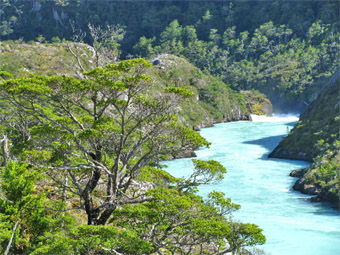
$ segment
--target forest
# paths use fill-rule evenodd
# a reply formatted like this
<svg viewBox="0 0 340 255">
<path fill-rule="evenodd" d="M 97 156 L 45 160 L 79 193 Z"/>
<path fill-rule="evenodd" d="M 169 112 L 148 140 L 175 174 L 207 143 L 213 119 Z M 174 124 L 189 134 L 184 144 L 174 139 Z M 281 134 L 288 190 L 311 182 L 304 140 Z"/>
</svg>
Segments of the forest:
<svg viewBox="0 0 340 255">
<path fill-rule="evenodd" d="M 194 170 L 187 178 L 177 178 L 169 174 L 162 161 L 192 155 L 194 149 L 211 146 L 197 131 L 214 123 L 250 119 L 250 114 L 299 113 L 306 112 L 291 134 L 280 145 L 287 152 L 292 151 L 296 154 L 306 150 L 312 166 L 305 171 L 305 182 L 321 190 L 317 200 L 327 200 L 337 204 L 340 199 L 339 170 L 339 98 L 337 86 L 333 83 L 331 92 L 326 95 L 325 85 L 340 68 L 340 56 L 339 5 L 337 1 L 108 1 L 66 0 L 42 1 L 0 0 L 0 136 L 2 149 L 0 155 L 0 252 L 6 254 L 228 254 L 250 254 L 246 249 L 266 243 L 266 238 L 260 225 L 234 220 L 233 213 L 241 208 L 222 192 L 212 191 L 205 197 L 199 196 L 199 186 L 219 183 L 227 175 L 227 169 L 217 161 L 193 159 Z M 314 103 L 328 109 L 326 119 Z M 307 133 L 310 140 L 298 140 Z"/>
<path fill-rule="evenodd" d="M 91 26 L 115 29 L 115 34 L 111 46 L 121 58 L 142 57 L 149 58 L 160 53 L 170 53 L 183 56 L 203 70 L 220 77 L 223 81 L 237 90 L 256 89 L 266 94 L 274 104 L 277 111 L 301 111 L 314 100 L 323 83 L 339 68 L 339 6 L 337 1 L 272 1 L 268 3 L 253 1 L 230 1 L 204 2 L 187 1 L 175 2 L 167 1 L 142 3 L 138 1 L 132 2 L 118 2 L 110 1 L 104 2 L 63 0 L 57 1 L 18 1 L 2 0 L 0 12 L 0 31 L 3 39 L 19 39 L 27 42 L 38 38 L 49 41 L 68 40 L 82 32 L 83 36 L 76 38 L 92 44 L 93 40 L 90 35 Z"/>
</svg>

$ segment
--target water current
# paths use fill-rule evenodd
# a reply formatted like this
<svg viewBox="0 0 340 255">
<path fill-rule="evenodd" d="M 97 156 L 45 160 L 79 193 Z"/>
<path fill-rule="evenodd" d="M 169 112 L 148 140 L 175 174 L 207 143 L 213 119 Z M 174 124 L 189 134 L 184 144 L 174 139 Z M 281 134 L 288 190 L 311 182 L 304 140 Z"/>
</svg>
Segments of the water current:
<svg viewBox="0 0 340 255">
<path fill-rule="evenodd" d="M 340 255 L 340 214 L 331 208 L 326 204 L 308 202 L 309 197 L 291 189 L 296 179 L 288 176 L 292 170 L 307 167 L 310 163 L 296 160 L 268 159 L 268 155 L 295 124 L 298 117 L 254 117 L 252 122 L 241 121 L 237 122 L 217 124 L 213 127 L 202 129 L 200 133 L 211 143 L 210 149 L 204 148 L 197 151 L 197 158 L 205 160 L 213 159 L 218 161 L 224 165 L 228 171 L 223 181 L 217 184 L 201 187 L 199 193 L 204 196 L 212 190 L 222 191 L 236 203 L 241 204 L 241 209 L 233 214 L 235 220 L 257 224 L 262 228 L 267 240 L 266 244 L 258 247 L 267 254 L 276 255 Z M 191 159 L 178 159 L 164 163 L 168 166 L 167 171 L 177 177 L 187 176 L 192 172 L 193 166 Z"/>
</svg>

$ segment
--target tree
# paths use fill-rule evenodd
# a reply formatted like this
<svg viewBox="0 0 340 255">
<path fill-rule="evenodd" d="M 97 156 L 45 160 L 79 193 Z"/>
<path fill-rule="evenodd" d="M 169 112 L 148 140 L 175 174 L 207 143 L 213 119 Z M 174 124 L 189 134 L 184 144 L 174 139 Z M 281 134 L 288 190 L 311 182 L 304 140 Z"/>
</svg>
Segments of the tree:
<svg viewBox="0 0 340 255">
<path fill-rule="evenodd" d="M 10 154 L 9 156 L 8 145 L 8 138 L 5 131 L 1 125 L 0 127 L 2 138 L 2 140 L 0 141 L 2 152 L 2 156 L 3 160 L 2 161 L 1 166 L 6 166 L 9 160 Z M 1 71 L 0 69 L 0 81 L 8 79 L 13 78 L 13 75 L 5 71 Z M 0 111 L 0 117 L 1 123 L 5 122 L 6 119 L 8 119 L 8 112 L 7 112 L 2 109 Z M 6 108 L 2 105 L 1 104 L 2 108 Z"/>
<path fill-rule="evenodd" d="M 39 170 L 28 166 L 27 164 L 10 161 L 6 167 L 1 169 L 0 180 L 0 249 L 1 253 L 6 250 L 5 255 L 10 251 L 16 254 L 27 254 L 35 248 L 40 242 L 44 241 L 46 233 L 52 233 L 60 230 L 62 223 L 66 218 L 56 211 L 62 211 L 63 207 L 61 203 L 52 203 L 52 201 L 47 201 L 45 192 L 39 192 L 36 183 L 42 176 Z M 53 208 L 53 210 L 47 211 L 46 208 Z"/>
<path fill-rule="evenodd" d="M 86 37 L 86 32 L 80 29 L 76 29 L 73 23 L 71 23 L 72 33 L 73 31 L 72 41 L 74 42 L 65 41 L 64 45 L 77 61 L 77 64 L 81 72 L 86 72 L 92 68 L 99 67 L 103 67 L 107 64 L 111 63 L 115 63 L 119 59 L 120 53 L 120 46 L 119 42 L 124 39 L 125 31 L 120 25 L 115 25 L 115 26 L 107 24 L 105 28 L 88 24 L 88 28 L 90 33 L 92 47 L 84 46 L 83 41 Z M 91 60 L 87 59 L 84 61 L 82 57 L 84 55 L 88 56 L 88 49 L 92 52 Z M 78 75 L 82 78 L 82 73 Z M 78 47 L 82 45 L 83 47 Z"/>
<path fill-rule="evenodd" d="M 210 184 L 222 179 L 226 169 L 219 163 L 213 160 L 208 161 L 194 160 L 195 169 L 189 179 L 175 178 L 163 171 L 158 169 L 146 169 L 147 174 L 142 175 L 155 181 L 165 181 L 162 185 L 158 185 L 157 188 L 149 190 L 147 193 L 152 199 L 143 204 L 135 205 L 126 205 L 114 212 L 111 223 L 125 229 L 137 231 L 138 235 L 152 244 L 154 253 L 162 249 L 170 252 L 170 254 L 208 254 L 226 254 L 226 252 L 233 252 L 240 251 L 244 246 L 264 243 L 265 239 L 261 232 L 262 230 L 255 225 L 232 222 L 229 218 L 232 212 L 240 208 L 240 206 L 233 203 L 220 192 L 211 192 L 206 200 L 196 194 L 198 186 L 204 184 Z"/>
<path fill-rule="evenodd" d="M 129 255 L 150 254 L 152 247 L 150 243 L 141 239 L 135 232 L 119 229 L 113 226 L 103 226 L 81 225 L 62 235 L 55 235 L 51 238 L 43 245 L 34 251 L 31 255 L 41 255 L 46 254 L 63 255 L 86 254 L 122 254 Z"/>
<path fill-rule="evenodd" d="M 4 81 L 0 83 L 1 103 L 7 110 L 12 112 L 12 118 L 4 121 L 3 125 L 8 125 L 8 130 L 16 126 L 16 132 L 9 132 L 8 136 L 11 142 L 10 154 L 19 160 L 24 161 L 46 173 L 45 182 L 53 179 L 57 200 L 72 201 L 69 205 L 86 212 L 88 227 L 80 226 L 73 230 L 54 234 L 34 247 L 36 254 L 57 254 L 61 251 L 68 255 L 81 252 L 139 254 L 155 252 L 165 249 L 171 252 L 201 253 L 213 250 L 214 254 L 222 254 L 220 250 L 236 251 L 245 245 L 262 244 L 265 240 L 260 229 L 254 225 L 245 225 L 234 223 L 227 218 L 232 211 L 239 208 L 220 193 L 212 193 L 207 201 L 196 194 L 198 185 L 210 184 L 222 179 L 226 169 L 216 161 L 206 161 L 194 160 L 195 169 L 190 177 L 186 179 L 173 177 L 160 168 L 160 161 L 170 155 L 176 155 L 182 151 L 199 146 L 206 146 L 210 144 L 196 132 L 178 123 L 175 115 L 179 99 L 193 96 L 189 90 L 168 86 L 163 92 L 154 90 L 152 79 L 144 74 L 152 64 L 142 59 L 132 59 L 102 68 L 98 67 L 85 73 L 83 80 L 62 76 L 42 76 L 34 75 Z M 66 175 L 72 181 L 67 182 Z"/>
<path fill-rule="evenodd" d="M 160 35 L 160 41 L 162 49 L 166 52 L 179 55 L 183 50 L 182 36 L 183 34 L 183 27 L 179 25 L 178 21 L 174 19 L 169 25 Z"/>
<path fill-rule="evenodd" d="M 257 225 L 232 222 L 229 217 L 233 211 L 239 209 L 239 205 L 232 203 L 230 199 L 225 198 L 222 192 L 211 192 L 206 200 L 196 194 L 198 184 L 212 183 L 221 179 L 226 170 L 222 165 L 215 161 L 211 160 L 207 162 L 195 160 L 195 169 L 189 179 L 175 178 L 163 170 L 152 167 L 144 167 L 137 181 L 151 183 L 156 187 L 148 190 L 146 194 L 151 199 L 144 203 L 123 205 L 115 210 L 108 226 L 80 226 L 68 233 L 66 237 L 61 235 L 55 236 L 44 245 L 37 249 L 33 254 L 73 254 L 77 253 L 116 254 L 162 254 L 166 251 L 171 254 L 222 254 L 239 251 L 245 246 L 264 243 L 265 239 Z"/>
<path fill-rule="evenodd" d="M 110 65 L 105 68 L 97 68 L 86 73 L 86 79 L 79 80 L 69 77 L 55 77 L 31 76 L 3 82 L 1 86 L 3 94 L 3 101 L 12 107 L 12 111 L 19 113 L 17 123 L 25 119 L 29 126 L 23 126 L 27 135 L 17 140 L 12 150 L 20 158 L 40 167 L 46 167 L 49 171 L 50 176 L 60 185 L 64 185 L 62 180 L 67 172 L 73 185 L 66 187 L 69 191 L 79 196 L 81 205 L 87 213 L 89 225 L 105 224 L 115 209 L 122 204 L 139 203 L 145 200 L 145 194 L 129 194 L 129 190 L 135 185 L 135 180 L 142 168 L 152 162 L 157 162 L 164 155 L 177 153 L 184 148 L 195 146 L 208 145 L 206 141 L 195 132 L 176 123 L 173 115 L 177 104 L 174 92 L 186 96 L 191 94 L 184 90 L 167 88 L 168 93 L 161 94 L 154 97 L 145 93 L 153 87 L 151 78 L 143 74 L 144 68 L 151 67 L 150 63 L 141 59 L 121 61 L 118 65 Z"/>
<path fill-rule="evenodd" d="M 114 26 L 106 24 L 106 28 L 97 27 L 90 24 L 88 25 L 90 32 L 90 34 L 93 40 L 93 46 L 95 54 L 94 59 L 95 57 L 96 67 L 103 66 L 100 56 L 105 56 L 106 58 L 110 58 L 110 63 L 117 61 L 120 54 L 119 48 L 120 44 L 118 42 L 122 41 L 124 37 L 125 33 L 124 29 L 119 25 Z"/>
<path fill-rule="evenodd" d="M 152 45 L 155 40 L 155 38 L 148 39 L 145 37 L 141 37 L 139 40 L 139 41 L 133 48 L 135 54 L 139 56 L 144 56 L 142 57 L 148 58 L 152 57 L 154 54 L 154 50 L 152 46 Z"/>
</svg>

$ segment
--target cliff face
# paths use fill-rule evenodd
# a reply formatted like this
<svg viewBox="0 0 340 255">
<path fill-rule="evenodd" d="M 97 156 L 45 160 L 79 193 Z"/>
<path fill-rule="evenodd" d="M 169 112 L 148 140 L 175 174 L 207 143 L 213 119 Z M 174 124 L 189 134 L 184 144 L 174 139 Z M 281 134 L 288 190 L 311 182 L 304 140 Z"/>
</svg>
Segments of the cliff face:
<svg viewBox="0 0 340 255">
<path fill-rule="evenodd" d="M 312 162 L 312 165 L 302 171 L 301 176 L 294 186 L 295 189 L 307 194 L 318 195 L 312 200 L 319 201 L 327 201 L 332 203 L 334 207 L 340 208 L 340 140 L 339 136 L 340 130 L 340 70 L 332 76 L 319 95 L 301 116 L 300 120 L 288 135 L 280 143 L 268 157 L 295 159 L 306 160 Z"/>
</svg>

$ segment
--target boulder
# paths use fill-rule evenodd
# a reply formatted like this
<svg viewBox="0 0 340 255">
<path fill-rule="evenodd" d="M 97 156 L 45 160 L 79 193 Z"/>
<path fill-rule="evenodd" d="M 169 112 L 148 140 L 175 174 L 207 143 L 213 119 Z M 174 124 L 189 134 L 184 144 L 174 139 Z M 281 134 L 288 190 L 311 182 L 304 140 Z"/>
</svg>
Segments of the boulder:
<svg viewBox="0 0 340 255">
<path fill-rule="evenodd" d="M 152 62 L 153 65 L 161 65 L 162 63 L 160 59 L 154 59 Z"/>
<path fill-rule="evenodd" d="M 297 180 L 293 187 L 294 190 L 299 191 L 304 194 L 311 195 L 320 195 L 320 191 L 321 192 L 319 188 L 313 185 L 306 185 L 304 182 L 304 178 L 301 178 Z"/>
<path fill-rule="evenodd" d="M 290 174 L 291 177 L 298 177 L 298 178 L 302 177 L 304 173 L 304 169 L 299 169 L 297 170 L 293 170 Z"/>
</svg>

